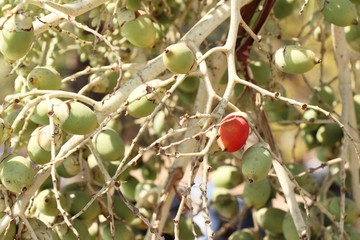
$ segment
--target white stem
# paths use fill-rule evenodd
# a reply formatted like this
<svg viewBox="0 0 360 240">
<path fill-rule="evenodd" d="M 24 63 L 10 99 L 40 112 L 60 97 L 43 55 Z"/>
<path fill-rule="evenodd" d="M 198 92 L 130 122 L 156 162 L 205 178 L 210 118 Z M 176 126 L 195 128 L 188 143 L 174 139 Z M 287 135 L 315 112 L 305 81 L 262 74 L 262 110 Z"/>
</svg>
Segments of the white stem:
<svg viewBox="0 0 360 240">
<path fill-rule="evenodd" d="M 342 102 L 342 109 L 341 122 L 344 126 L 345 129 L 352 129 L 352 127 L 356 128 L 357 124 L 356 122 L 355 111 L 353 100 L 351 81 L 350 72 L 350 58 L 345 37 L 344 29 L 343 28 L 332 25 L 332 32 L 334 53 L 336 61 L 338 72 L 339 86 Z M 353 198 L 357 205 L 360 210 L 360 200 L 359 177 L 359 157 L 355 148 L 355 146 L 358 150 L 359 144 L 359 135 L 357 131 L 352 131 L 353 143 L 354 145 L 349 144 L 351 139 L 350 140 L 347 134 L 343 137 L 348 141 L 343 141 L 346 146 L 342 146 L 344 151 L 343 155 L 348 157 L 349 167 L 351 174 L 351 180 L 352 192 Z M 356 223 L 360 226 L 360 220 Z"/>
<path fill-rule="evenodd" d="M 63 5 L 64 9 L 66 9 L 66 12 L 69 17 L 75 17 L 83 14 L 107 2 L 109 0 L 79 0 L 72 3 L 66 4 Z M 35 36 L 36 35 L 40 34 L 45 31 L 51 26 L 56 26 L 63 22 L 68 21 L 61 14 L 61 16 L 55 13 L 51 13 L 41 18 L 39 19 L 41 20 L 38 19 L 33 22 Z"/>
</svg>

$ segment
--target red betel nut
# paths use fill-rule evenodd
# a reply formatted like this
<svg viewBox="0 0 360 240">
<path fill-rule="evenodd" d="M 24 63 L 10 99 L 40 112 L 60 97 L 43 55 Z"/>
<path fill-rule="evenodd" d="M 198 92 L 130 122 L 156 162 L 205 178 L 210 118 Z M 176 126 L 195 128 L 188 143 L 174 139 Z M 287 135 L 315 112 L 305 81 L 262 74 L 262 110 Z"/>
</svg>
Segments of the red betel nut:
<svg viewBox="0 0 360 240">
<path fill-rule="evenodd" d="M 236 113 L 232 113 L 227 116 L 221 121 L 219 131 L 219 137 L 217 141 L 218 146 L 224 151 L 231 152 L 237 151 L 243 147 L 249 135 L 250 129 L 249 125 L 246 119 L 242 116 Z"/>
</svg>

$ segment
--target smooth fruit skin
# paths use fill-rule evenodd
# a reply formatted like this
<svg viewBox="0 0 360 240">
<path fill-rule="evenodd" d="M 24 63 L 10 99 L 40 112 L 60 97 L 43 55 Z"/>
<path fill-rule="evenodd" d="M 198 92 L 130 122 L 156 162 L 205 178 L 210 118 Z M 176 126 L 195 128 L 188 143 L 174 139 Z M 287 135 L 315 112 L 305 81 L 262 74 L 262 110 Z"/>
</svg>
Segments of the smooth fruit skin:
<svg viewBox="0 0 360 240">
<path fill-rule="evenodd" d="M 330 124 L 327 124 L 323 125 L 317 130 L 316 137 L 317 141 L 322 145 L 329 146 L 333 146 L 337 144 L 341 140 L 343 136 L 343 132 L 341 128 L 338 124 L 334 123 Z"/>
<path fill-rule="evenodd" d="M 150 208 L 154 207 L 157 203 L 158 197 L 158 192 L 157 187 L 154 183 L 150 181 L 145 181 L 147 182 L 142 182 L 136 185 L 135 192 L 135 199 L 137 203 L 141 202 L 141 206 L 146 208 Z"/>
<path fill-rule="evenodd" d="M 259 143 L 252 146 L 245 151 L 243 155 L 242 160 L 241 170 L 245 178 L 250 182 L 255 182 L 264 179 L 268 174 L 271 168 L 272 164 L 272 158 L 271 153 L 267 147 L 263 143 Z"/>
<path fill-rule="evenodd" d="M 0 166 L 0 178 L 1 182 L 5 187 L 7 189 L 12 192 L 17 193 L 21 193 L 25 189 L 29 187 L 33 184 L 34 180 L 34 176 L 35 174 L 30 160 L 21 156 L 11 154 L 5 158 L 3 160 Z"/>
<path fill-rule="evenodd" d="M 356 240 L 360 239 L 360 233 L 356 227 L 351 225 L 344 225 L 345 230 L 350 236 L 350 240 Z"/>
<path fill-rule="evenodd" d="M 260 60 L 254 60 L 249 63 L 253 76 L 253 77 L 257 84 L 261 86 L 266 86 L 268 83 L 271 77 L 271 68 L 268 62 L 267 62 Z"/>
<path fill-rule="evenodd" d="M 292 217 L 289 211 L 285 215 L 284 219 L 282 223 L 283 234 L 286 240 L 288 240 L 299 239 L 299 235 L 297 231 Z"/>
<path fill-rule="evenodd" d="M 219 166 L 216 170 L 212 172 L 211 177 L 212 180 L 217 187 L 225 188 L 229 189 L 233 188 L 238 185 L 243 181 L 243 178 L 240 171 L 241 170 L 236 167 L 231 165 L 222 165 L 224 166 Z"/>
<path fill-rule="evenodd" d="M 358 23 L 357 18 L 356 8 L 355 5 L 348 0 L 329 0 L 324 2 L 323 15 L 325 20 L 335 25 L 343 27 L 351 25 L 355 25 Z"/>
<path fill-rule="evenodd" d="M 5 121 L 12 125 L 15 120 L 20 112 L 21 112 L 22 108 L 17 108 L 19 109 L 13 109 L 9 114 L 5 116 Z M 27 123 L 25 131 L 22 133 L 26 136 L 30 135 L 37 127 L 37 125 L 31 121 L 27 122 Z M 21 120 L 14 130 L 12 131 L 16 134 L 17 134 L 23 129 L 25 122 L 25 120 Z"/>
<path fill-rule="evenodd" d="M 127 101 L 131 102 L 127 107 L 127 113 L 134 118 L 138 118 L 145 117 L 151 114 L 163 97 L 165 93 L 165 89 L 158 87 L 162 82 L 161 80 L 155 79 L 139 86 L 132 91 L 129 95 Z M 154 89 L 153 92 L 148 93 L 148 88 Z"/>
<path fill-rule="evenodd" d="M 3 28 L 0 32 L 0 50 L 3 55 L 8 59 L 12 61 L 15 61 L 25 56 L 30 49 L 34 38 L 34 30 L 32 24 L 32 18 L 21 12 L 16 13 L 9 19 L 4 23 Z"/>
<path fill-rule="evenodd" d="M 105 128 L 94 137 L 94 145 L 101 158 L 106 161 L 113 161 L 120 160 L 124 155 L 125 149 L 124 144 L 119 133 L 114 130 L 109 128 Z"/>
<path fill-rule="evenodd" d="M 129 9 L 134 11 L 140 9 L 141 5 L 141 0 L 126 0 L 126 7 Z"/>
<path fill-rule="evenodd" d="M 344 28 L 346 40 L 349 46 L 354 50 L 358 52 L 360 52 L 360 24 L 358 24 L 356 25 L 348 26 Z"/>
<path fill-rule="evenodd" d="M 66 178 L 70 178 L 75 176 L 79 173 L 81 172 L 81 168 L 79 159 L 78 155 L 73 154 L 69 156 L 63 161 L 63 163 L 56 168 L 57 174 L 59 174 L 59 176 Z"/>
<path fill-rule="evenodd" d="M 61 77 L 59 73 L 53 68 L 51 67 L 45 66 L 43 67 L 36 67 L 28 74 L 27 79 L 27 85 L 29 89 L 38 88 L 36 89 L 43 90 L 57 90 L 61 88 Z"/>
<path fill-rule="evenodd" d="M 115 240 L 133 240 L 134 238 L 134 234 L 131 228 L 125 224 L 117 220 L 114 221 L 115 229 Z M 109 240 L 113 239 L 111 235 L 110 225 L 110 221 L 106 221 L 100 224 L 100 236 L 102 240 Z"/>
<path fill-rule="evenodd" d="M 142 15 L 131 21 L 125 22 L 121 28 L 121 35 L 126 38 L 129 42 L 137 47 L 144 48 L 150 48 L 154 46 L 156 39 L 156 30 L 151 20 L 151 19 L 146 16 Z"/>
<path fill-rule="evenodd" d="M 314 124 L 314 123 L 318 118 L 319 120 L 319 116 L 318 112 L 313 109 L 308 109 L 303 113 L 302 120 L 303 120 L 307 122 L 308 123 L 302 123 L 300 124 L 300 128 L 306 132 L 310 132 L 315 131 L 320 127 L 320 124 Z"/>
<path fill-rule="evenodd" d="M 230 193 L 227 189 L 221 188 L 215 188 L 213 192 L 212 191 L 211 201 L 212 205 L 217 213 L 218 213 L 222 218 L 229 219 L 233 218 L 238 213 L 239 209 L 238 203 L 236 197 L 230 194 Z"/>
<path fill-rule="evenodd" d="M 286 17 L 291 15 L 296 7 L 296 0 L 277 0 L 275 4 L 273 9 L 274 11 L 275 17 L 279 19 L 282 19 Z"/>
<path fill-rule="evenodd" d="M 69 202 L 70 206 L 69 214 L 73 216 L 82 210 L 92 198 L 91 195 L 85 192 L 81 191 L 71 191 L 65 193 L 66 200 Z M 99 215 L 101 211 L 99 203 L 95 200 L 79 217 L 79 219 L 86 220 L 90 220 L 95 218 Z"/>
<path fill-rule="evenodd" d="M 246 228 L 244 229 L 238 230 L 234 232 L 229 236 L 228 240 L 256 240 L 261 238 L 257 235 L 253 229 Z"/>
<path fill-rule="evenodd" d="M 136 178 L 130 175 L 129 177 L 124 180 L 125 181 L 121 183 L 120 188 L 121 192 L 123 193 L 125 197 L 131 201 L 135 201 L 135 189 L 139 182 Z"/>
<path fill-rule="evenodd" d="M 246 119 L 242 116 L 237 113 L 232 113 L 227 116 L 221 121 L 219 129 L 219 138 L 217 139 L 217 143 L 222 150 L 229 152 L 234 152 L 240 150 L 245 144 L 250 132 L 250 128 L 248 123 Z"/>
<path fill-rule="evenodd" d="M 50 162 L 51 158 L 51 151 L 47 151 L 42 148 L 41 147 L 38 142 L 37 140 L 37 136 L 32 136 L 34 137 L 31 137 L 28 143 L 27 149 L 30 160 L 35 163 L 38 164 L 42 165 L 47 163 Z"/>
<path fill-rule="evenodd" d="M 280 234 L 283 232 L 282 225 L 283 220 L 285 216 L 286 212 L 278 208 L 270 207 L 268 208 L 263 208 L 258 210 L 255 214 L 255 219 L 261 227 L 270 232 L 276 234 Z"/>
<path fill-rule="evenodd" d="M 318 106 L 326 110 L 331 110 L 334 105 L 336 102 L 336 98 L 334 89 L 329 85 L 325 84 L 320 84 L 322 85 L 315 86 L 314 89 L 314 93 L 311 95 L 310 100 L 310 104 Z"/>
<path fill-rule="evenodd" d="M 65 103 L 68 109 L 68 115 L 65 119 L 61 119 L 62 122 L 61 129 L 71 134 L 81 135 L 85 135 L 90 133 L 98 127 L 98 123 L 96 115 L 88 106 L 79 102 L 73 101 Z M 59 113 L 55 108 L 55 115 L 64 114 L 61 112 Z M 58 111 L 62 111 L 60 108 Z"/>
<path fill-rule="evenodd" d="M 56 199 L 56 197 L 53 189 L 46 189 L 40 192 L 39 192 L 34 201 L 37 209 L 43 214 L 49 216 L 55 216 L 59 214 L 60 214 L 60 212 L 57 206 Z M 60 200 L 62 207 L 66 209 L 64 196 L 60 193 Z"/>
<path fill-rule="evenodd" d="M 306 72 L 312 69 L 316 64 L 320 63 L 320 59 L 316 58 L 315 53 L 311 50 L 301 46 L 293 45 L 287 45 L 287 46 L 280 48 L 275 52 L 274 57 L 275 64 L 278 69 L 283 72 L 291 74 L 301 74 Z"/>
<path fill-rule="evenodd" d="M 196 223 L 193 223 L 191 218 L 187 217 L 188 218 L 182 217 L 181 216 L 179 223 L 179 239 L 196 239 L 196 238 L 193 231 L 195 231 L 197 237 L 201 236 L 202 234 L 202 233 L 199 227 Z"/>
<path fill-rule="evenodd" d="M 34 110 L 34 112 L 30 119 L 33 122 L 41 125 L 45 125 L 49 124 L 48 109 L 48 104 L 47 100 L 43 100 L 37 104 Z M 62 102 L 61 100 L 56 98 L 52 98 L 51 100 L 50 98 L 50 103 L 53 105 L 61 104 Z"/>
<path fill-rule="evenodd" d="M 178 43 L 169 46 L 166 48 L 163 54 L 163 62 L 167 69 L 172 72 L 176 74 L 184 74 L 188 72 L 192 67 L 193 66 L 196 59 L 194 54 L 188 46 L 184 43 Z"/>
<path fill-rule="evenodd" d="M 127 223 L 130 224 L 132 220 L 133 220 L 138 217 L 130 210 L 122 199 L 118 196 L 114 196 L 113 209 L 114 213 L 123 220 Z"/>
<path fill-rule="evenodd" d="M 200 83 L 200 79 L 198 77 L 194 76 L 189 76 L 188 78 L 187 76 L 179 86 L 178 89 L 186 93 L 194 93 L 198 88 Z"/>
<path fill-rule="evenodd" d="M 79 234 L 80 238 L 80 240 L 83 240 L 92 239 L 89 233 L 88 228 L 84 222 L 78 219 L 74 219 L 73 223 L 72 224 Z M 71 229 L 66 226 L 66 224 L 62 224 L 64 225 L 58 226 L 56 227 L 56 231 L 60 239 L 69 240 L 78 240 L 77 238 Z"/>
<path fill-rule="evenodd" d="M 38 128 L 34 130 L 34 131 L 31 135 L 27 148 L 28 152 L 28 155 L 31 161 L 38 164 L 43 164 L 48 163 L 51 159 L 51 140 L 52 134 L 50 125 L 46 125 Z M 62 141 L 62 134 L 60 129 L 56 127 L 55 128 L 54 133 L 53 137 L 54 135 L 55 150 L 58 150 L 60 148 Z"/>
<path fill-rule="evenodd" d="M 354 223 L 358 217 L 360 212 L 356 204 L 353 200 L 349 198 L 345 198 L 345 223 Z M 341 197 L 332 197 L 327 200 L 327 208 L 331 214 L 333 214 L 336 218 L 338 222 L 340 220 L 341 210 L 340 205 L 341 201 Z"/>
<path fill-rule="evenodd" d="M 245 204 L 249 207 L 254 207 L 252 208 L 258 209 L 264 206 L 268 201 L 270 197 L 271 193 L 271 188 L 270 184 L 267 179 L 263 179 L 256 182 L 246 182 L 244 188 L 242 196 L 243 199 Z"/>
</svg>

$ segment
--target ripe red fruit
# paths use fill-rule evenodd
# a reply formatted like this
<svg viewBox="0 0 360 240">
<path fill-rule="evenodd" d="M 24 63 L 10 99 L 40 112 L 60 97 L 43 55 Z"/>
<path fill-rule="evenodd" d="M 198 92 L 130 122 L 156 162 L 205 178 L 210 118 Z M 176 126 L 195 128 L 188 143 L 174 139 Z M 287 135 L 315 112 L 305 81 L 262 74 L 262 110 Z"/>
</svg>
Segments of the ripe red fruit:
<svg viewBox="0 0 360 240">
<path fill-rule="evenodd" d="M 220 124 L 219 133 L 220 137 L 216 140 L 218 145 L 223 151 L 232 152 L 237 151 L 243 147 L 248 137 L 250 130 L 249 125 L 245 117 L 238 113 L 231 113 L 222 120 Z"/>
</svg>

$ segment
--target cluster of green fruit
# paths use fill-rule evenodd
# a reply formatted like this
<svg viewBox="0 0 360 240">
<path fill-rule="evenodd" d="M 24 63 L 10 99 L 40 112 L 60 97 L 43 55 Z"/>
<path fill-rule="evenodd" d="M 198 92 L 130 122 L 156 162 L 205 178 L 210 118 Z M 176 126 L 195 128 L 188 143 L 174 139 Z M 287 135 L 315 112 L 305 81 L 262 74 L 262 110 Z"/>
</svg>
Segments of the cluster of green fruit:
<svg viewBox="0 0 360 240">
<path fill-rule="evenodd" d="M 336 123 L 319 123 L 319 121 L 328 119 L 325 115 L 312 109 L 309 109 L 304 112 L 302 119 L 303 123 L 299 124 L 302 131 L 302 137 L 306 146 L 310 149 L 316 148 L 318 154 L 318 158 L 323 161 L 325 161 L 335 157 L 338 152 L 340 151 L 341 143 L 344 134 L 342 129 L 340 125 Z M 331 86 L 326 84 L 321 84 L 321 85 L 314 87 L 314 93 L 310 97 L 310 104 L 321 107 L 326 110 L 331 111 L 336 103 L 335 93 Z"/>
<path fill-rule="evenodd" d="M 272 166 L 272 157 L 268 148 L 265 144 L 259 143 L 252 146 L 245 151 L 241 159 L 241 171 L 237 166 L 231 165 L 226 165 L 218 166 L 211 174 L 211 179 L 218 188 L 215 189 L 212 195 L 212 205 L 220 216 L 226 219 L 231 219 L 237 215 L 239 208 L 236 198 L 227 190 L 237 186 L 246 179 L 245 187 L 243 195 L 244 195 L 244 203 L 250 207 L 254 207 L 254 202 L 265 204 L 270 196 L 270 185 L 267 181 L 266 178 Z M 268 195 L 261 198 L 257 195 Z M 265 183 L 268 188 L 267 190 L 266 187 L 262 187 Z"/>
<path fill-rule="evenodd" d="M 289 240 L 298 238 L 298 234 L 290 213 L 278 208 L 272 206 L 272 199 L 275 198 L 277 191 L 282 191 L 276 178 L 269 177 L 268 174 L 271 167 L 272 158 L 270 152 L 264 144 L 256 144 L 245 151 L 241 159 L 241 167 L 232 164 L 220 165 L 211 173 L 211 180 L 216 186 L 211 197 L 211 206 L 225 222 L 237 217 L 240 212 L 239 197 L 241 198 L 246 207 L 251 208 L 255 212 L 254 216 L 254 220 L 259 227 L 266 232 L 266 236 L 270 239 L 284 239 Z M 295 178 L 300 187 L 313 194 L 317 192 L 319 186 L 312 177 L 306 174 Z M 229 239 L 261 239 L 259 231 L 251 228 L 245 228 L 232 233 Z M 298 162 L 284 165 L 294 176 L 305 172 L 304 166 Z M 339 217 L 338 206 L 330 204 L 332 198 L 329 198 L 329 204 L 325 203 L 328 207 L 330 212 Z M 234 191 L 229 190 L 239 186 L 241 183 L 243 188 L 241 196 L 232 195 Z M 311 214 L 312 221 L 318 221 L 317 215 Z M 221 155 L 222 163 L 227 156 Z M 353 221 L 353 217 L 349 215 L 349 222 Z M 312 230 L 316 231 L 316 225 Z M 353 201 L 349 199 L 346 201 Z"/>
<path fill-rule="evenodd" d="M 360 4 L 358 0 L 334 0 L 328 1 L 321 0 L 317 1 L 319 9 L 321 14 L 325 19 L 326 23 L 330 23 L 344 28 L 346 35 L 346 39 L 348 44 L 352 49 L 356 51 L 360 51 L 360 47 L 359 43 L 360 35 L 359 14 L 357 9 Z M 280 19 L 280 20 L 292 15 L 295 10 L 300 8 L 299 4 L 294 0 L 280 0 L 275 3 L 274 10 L 274 14 L 276 18 Z M 320 30 L 320 28 L 316 28 L 316 30 Z"/>
<path fill-rule="evenodd" d="M 134 212 L 138 212 L 147 219 L 151 219 L 159 200 L 160 191 L 156 183 L 164 165 L 159 155 L 137 161 L 137 166 L 123 170 L 118 179 L 122 196 L 115 194 L 111 207 L 105 197 L 93 197 L 97 190 L 105 186 L 118 169 L 125 154 L 125 142 L 116 119 L 100 130 L 97 115 L 93 108 L 78 99 L 49 98 L 35 99 L 33 95 L 64 89 L 61 74 L 60 54 L 71 50 L 72 43 L 82 43 L 86 46 L 75 46 L 80 60 L 100 71 L 92 71 L 86 83 L 90 92 L 104 94 L 110 94 L 140 68 L 142 64 L 128 64 L 129 71 L 105 70 L 101 67 L 115 63 L 133 63 L 146 61 L 162 50 L 161 59 L 167 70 L 164 75 L 140 85 L 130 92 L 125 102 L 128 119 L 147 117 L 154 113 L 151 126 L 158 136 L 163 136 L 167 126 L 175 126 L 168 117 L 178 118 L 179 111 L 188 112 L 193 107 L 201 79 L 196 71 L 197 58 L 190 42 L 182 41 L 169 45 L 169 40 L 180 39 L 182 32 L 196 15 L 202 15 L 200 4 L 196 6 L 190 1 L 154 1 L 126 0 L 104 4 L 77 18 L 78 22 L 85 23 L 97 28 L 104 38 L 100 41 L 83 29 L 65 24 L 60 26 L 69 32 L 66 37 L 54 27 L 38 38 L 42 41 L 34 41 L 34 29 L 29 14 L 19 11 L 1 20 L 0 41 L 0 53 L 11 63 L 21 60 L 25 70 L 17 69 L 18 76 L 15 81 L 16 92 L 29 94 L 18 102 L 7 105 L 1 113 L 0 143 L 7 147 L 10 140 L 15 148 L 11 154 L 5 155 L 0 164 L 0 182 L 10 197 L 6 205 L 0 201 L 0 217 L 5 215 L 7 205 L 11 207 L 18 196 L 32 186 L 39 170 L 50 165 L 53 157 L 73 135 L 88 135 L 99 129 L 90 140 L 93 147 L 82 147 L 66 158 L 56 168 L 56 179 L 86 178 L 87 184 L 77 183 L 58 187 L 59 191 L 54 190 L 53 181 L 50 177 L 35 194 L 27 211 L 28 220 L 33 230 L 27 229 L 19 218 L 12 221 L 2 239 L 14 239 L 15 234 L 22 239 L 32 239 L 34 234 L 40 239 L 78 239 L 71 227 L 63 224 L 64 214 L 70 217 L 80 215 L 71 222 L 81 239 L 111 239 L 110 214 L 114 213 L 115 239 L 142 239 L 148 227 Z M 268 239 L 299 239 L 290 213 L 274 207 L 271 202 L 282 190 L 276 177 L 270 176 L 273 157 L 268 145 L 261 143 L 255 144 L 242 152 L 251 131 L 248 116 L 238 112 L 224 117 L 219 124 L 218 138 L 216 142 L 221 150 L 220 154 L 241 156 L 240 165 L 224 163 L 223 158 L 210 166 L 219 165 L 209 175 L 217 187 L 212 194 L 210 207 L 225 221 L 236 218 L 240 211 L 239 196 L 246 206 L 254 210 L 254 221 L 266 234 Z M 264 109 L 272 121 L 287 120 L 302 120 L 301 133 L 308 148 L 317 148 L 319 158 L 324 161 L 335 156 L 340 150 L 343 132 L 338 124 L 316 122 L 328 118 L 309 108 L 302 114 L 284 101 L 275 99 L 265 100 Z M 308 72 L 321 62 L 304 41 L 304 46 L 290 44 L 279 48 L 271 56 L 273 63 L 255 59 L 248 63 L 253 80 L 258 85 L 286 97 L 286 89 L 277 81 L 272 80 L 275 75 L 290 77 Z M 320 14 L 327 22 L 344 28 L 349 47 L 360 52 L 360 33 L 356 8 L 358 0 L 325 0 L 318 3 Z M 295 177 L 293 181 L 315 197 L 319 190 L 319 184 L 308 174 L 296 176 L 306 171 L 303 165 L 296 163 L 284 163 L 284 167 Z M 322 84 L 316 87 L 309 103 L 332 112 L 335 103 L 335 94 L 330 85 Z M 359 233 L 351 227 L 360 212 L 352 199 L 346 197 L 345 216 L 346 230 L 357 240 Z M 301 5 L 296 0 L 277 0 L 273 10 L 275 17 L 280 20 L 289 16 Z M 191 239 L 202 234 L 198 227 L 191 222 L 192 218 L 182 216 L 179 221 L 180 239 Z M 330 195 L 323 202 L 336 221 L 340 219 L 340 197 Z M 259 233 L 252 228 L 235 231 L 228 239 L 260 239 Z M 169 75 L 182 82 L 172 94 L 160 79 Z M 248 95 L 250 104 L 244 100 L 235 105 L 242 110 L 249 110 L 254 101 L 253 96 Z M 237 84 L 233 92 L 233 98 L 249 92 L 244 86 Z M 174 236 L 174 222 L 168 220 L 163 233 Z M 358 124 L 360 124 L 360 97 L 354 96 Z M 244 188 L 241 195 L 236 197 L 231 190 L 242 183 Z M 146 132 L 137 143 L 144 140 L 148 144 L 152 141 Z M 179 16 L 181 26 L 173 25 L 171 21 Z M 27 157 L 20 155 L 21 147 L 26 147 Z M 315 223 L 311 230 L 313 237 L 318 235 Z M 39 54 L 39 46 L 45 46 L 45 54 Z M 133 211 L 129 209 L 128 202 L 137 207 Z M 170 100 L 165 103 L 160 101 L 167 95 Z M 326 222 L 324 226 L 331 229 L 330 223 Z M 160 103 L 159 112 L 153 113 Z M 37 9 L 39 17 L 44 13 Z M 37 103 L 28 109 L 29 103 Z M 201 51 L 208 47 L 202 44 Z M 175 32 L 164 36 L 168 31 Z M 315 222 L 320 220 L 315 215 Z"/>
</svg>

